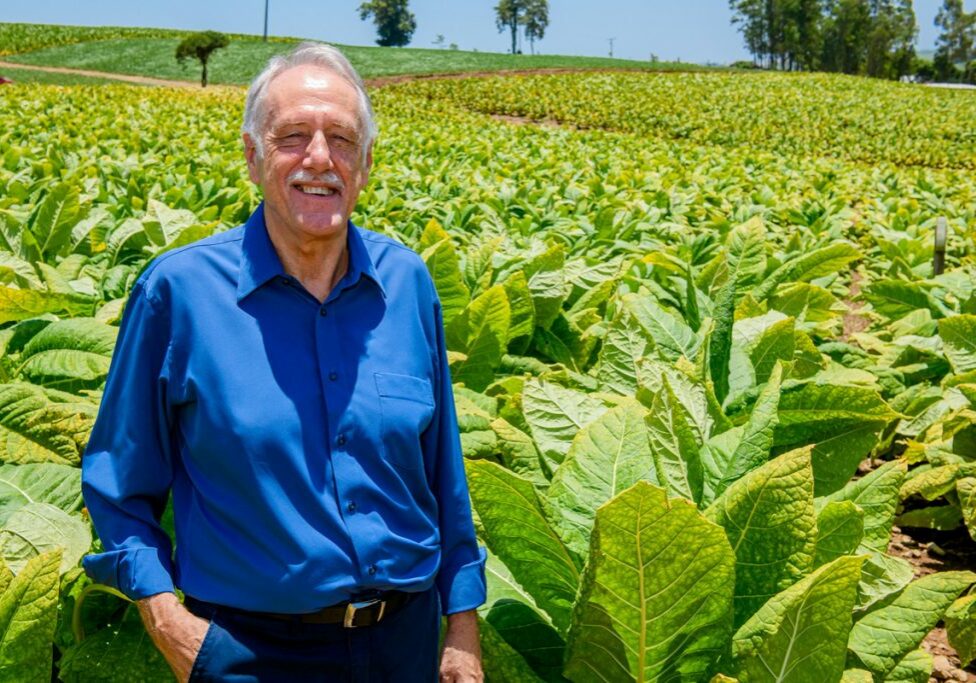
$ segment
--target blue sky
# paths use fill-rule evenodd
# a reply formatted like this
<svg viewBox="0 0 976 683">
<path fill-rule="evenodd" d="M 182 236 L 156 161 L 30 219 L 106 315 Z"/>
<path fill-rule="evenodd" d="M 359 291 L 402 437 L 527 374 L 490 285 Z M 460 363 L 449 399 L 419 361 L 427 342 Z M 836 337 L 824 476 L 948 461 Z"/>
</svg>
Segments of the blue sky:
<svg viewBox="0 0 976 683">
<path fill-rule="evenodd" d="M 610 38 L 614 38 L 614 56 L 643 60 L 654 54 L 663 59 L 724 63 L 748 57 L 739 34 L 731 24 L 727 0 L 550 0 L 550 24 L 544 40 L 537 44 L 537 51 L 552 54 L 608 55 Z M 265 0 L 170 0 L 166 2 L 139 2 L 131 0 L 97 0 L 93 3 L 76 0 L 0 0 L 0 21 L 100 25 L 143 26 L 220 30 L 230 32 L 261 33 Z M 418 24 L 411 46 L 428 48 L 439 33 L 462 49 L 504 52 L 510 39 L 495 28 L 493 7 L 498 0 L 411 0 L 410 5 Z M 374 45 L 375 33 L 372 23 L 360 21 L 357 10 L 361 0 L 270 0 L 270 33 L 358 45 Z M 932 48 L 937 32 L 932 23 L 942 0 L 914 0 L 920 28 L 919 49 Z M 967 10 L 976 9 L 976 0 L 965 0 Z"/>
</svg>

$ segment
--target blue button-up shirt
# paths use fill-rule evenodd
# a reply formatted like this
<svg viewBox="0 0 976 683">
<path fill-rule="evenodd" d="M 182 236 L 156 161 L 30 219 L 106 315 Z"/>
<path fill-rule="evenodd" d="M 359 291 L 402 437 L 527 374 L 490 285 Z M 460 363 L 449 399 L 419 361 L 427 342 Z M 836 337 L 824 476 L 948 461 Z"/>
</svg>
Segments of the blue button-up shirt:
<svg viewBox="0 0 976 683">
<path fill-rule="evenodd" d="M 131 291 L 99 413 L 82 463 L 84 499 L 105 552 L 83 558 L 88 576 L 136 599 L 178 587 L 195 598 L 249 610 L 299 613 L 344 601 L 370 590 L 423 590 L 436 583 L 445 614 L 476 608 L 485 600 L 484 551 L 476 544 L 455 415 L 439 302 L 425 266 L 416 254 L 394 240 L 348 224 L 348 271 L 322 304 L 285 272 L 268 236 L 262 205 L 244 225 L 158 257 Z M 171 489 L 177 542 L 175 552 L 159 521 Z"/>
</svg>

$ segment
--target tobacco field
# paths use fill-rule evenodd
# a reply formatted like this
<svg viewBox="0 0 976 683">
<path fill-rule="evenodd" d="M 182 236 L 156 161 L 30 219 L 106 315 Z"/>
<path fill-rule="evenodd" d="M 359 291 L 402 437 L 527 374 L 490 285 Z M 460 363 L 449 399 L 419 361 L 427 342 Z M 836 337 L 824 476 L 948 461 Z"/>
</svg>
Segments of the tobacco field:
<svg viewBox="0 0 976 683">
<path fill-rule="evenodd" d="M 825 75 L 592 73 L 417 81 L 387 85 L 373 92 L 380 128 L 373 173 L 354 220 L 404 241 L 424 257 L 442 300 L 461 434 L 479 537 L 488 549 L 489 600 L 480 613 L 487 680 L 498 682 L 685 681 L 901 683 L 929 681 L 934 659 L 921 642 L 940 625 L 964 667 L 976 657 L 976 573 L 963 568 L 916 576 L 912 564 L 888 551 L 893 528 L 976 537 L 976 105 L 973 94 Z M 89 583 L 79 558 L 100 547 L 82 506 L 79 469 L 128 291 L 151 257 L 243 222 L 261 198 L 248 180 L 238 139 L 244 92 L 207 93 L 113 86 L 4 86 L 0 100 L 0 573 L 0 680 L 168 681 L 172 678 L 128 602 Z M 945 273 L 933 274 L 933 231 L 939 216 L 949 225 Z"/>
</svg>

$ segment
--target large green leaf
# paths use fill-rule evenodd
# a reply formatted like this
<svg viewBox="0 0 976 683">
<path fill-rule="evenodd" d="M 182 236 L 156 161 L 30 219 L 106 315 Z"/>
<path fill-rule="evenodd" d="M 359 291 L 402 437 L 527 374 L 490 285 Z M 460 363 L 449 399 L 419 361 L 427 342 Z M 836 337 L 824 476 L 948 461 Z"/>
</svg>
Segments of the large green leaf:
<svg viewBox="0 0 976 683">
<path fill-rule="evenodd" d="M 56 186 L 49 192 L 41 203 L 30 230 L 37 247 L 37 257 L 41 260 L 50 260 L 68 244 L 74 224 L 81 218 L 81 209 L 79 205 L 79 189 L 68 182 Z"/>
<path fill-rule="evenodd" d="M 962 374 L 969 371 L 976 370 L 976 315 L 957 315 L 943 319 L 938 322 L 939 335 L 942 339 L 944 352 L 956 374 Z"/>
<path fill-rule="evenodd" d="M 864 512 L 850 501 L 831 501 L 819 510 L 817 517 L 817 532 L 816 551 L 814 565 L 819 566 L 826 564 L 841 556 L 854 554 L 862 540 L 864 529 Z"/>
<path fill-rule="evenodd" d="M 463 280 L 455 247 L 445 232 L 445 237 L 424 251 L 422 256 L 433 280 L 441 303 L 443 319 L 445 326 L 449 326 L 460 312 L 469 304 L 470 294 Z"/>
<path fill-rule="evenodd" d="M 77 465 L 95 418 L 97 406 L 70 395 L 26 383 L 0 384 L 0 461 L 8 463 L 52 462 Z"/>
<path fill-rule="evenodd" d="M 861 258 L 861 254 L 856 247 L 847 242 L 835 242 L 828 245 L 803 254 L 792 263 L 790 279 L 805 282 L 842 272 L 850 262 Z"/>
<path fill-rule="evenodd" d="M 533 670 L 546 681 L 562 681 L 563 656 L 566 642 L 553 627 L 547 615 L 538 608 L 532 598 L 515 580 L 505 565 L 489 552 L 485 570 L 487 589 L 487 601 L 479 610 L 480 615 L 515 652 L 524 659 Z"/>
<path fill-rule="evenodd" d="M 807 281 L 842 271 L 849 262 L 860 257 L 860 253 L 848 243 L 838 242 L 814 250 L 796 257 L 779 267 L 762 282 L 751 294 L 760 303 L 774 293 L 778 285 L 790 280 L 799 281 Z"/>
<path fill-rule="evenodd" d="M 676 315 L 663 307 L 649 295 L 626 294 L 620 300 L 620 304 L 640 327 L 648 340 L 652 342 L 657 354 L 664 360 L 674 362 L 683 356 L 689 359 L 693 358 L 701 341 L 687 324 Z"/>
<path fill-rule="evenodd" d="M 735 227 L 729 234 L 726 243 L 728 270 L 728 278 L 738 292 L 743 292 L 753 285 L 763 273 L 766 267 L 766 230 L 762 219 L 757 216 L 743 224 Z"/>
<path fill-rule="evenodd" d="M 647 431 L 644 424 L 645 409 L 634 400 L 608 411 L 584 428 L 575 438 L 564 461 L 555 472 L 547 494 L 554 526 L 568 547 L 581 558 L 585 556 L 590 544 L 590 535 L 597 508 L 616 495 L 642 479 L 657 483 L 652 455 L 648 444 Z"/>
<path fill-rule="evenodd" d="M 22 683 L 47 683 L 51 680 L 52 662 L 52 641 L 56 625 L 58 600 L 60 551 L 56 550 L 37 556 L 25 565 L 0 596 L 0 674 L 4 680 Z"/>
<path fill-rule="evenodd" d="M 570 612 L 579 582 L 579 570 L 570 553 L 549 524 L 532 483 L 489 461 L 468 461 L 468 478 L 472 502 L 484 530 L 484 540 L 492 552 L 504 563 L 515 579 L 533 598 L 540 609 L 544 610 L 561 633 L 569 628 Z"/>
<path fill-rule="evenodd" d="M 568 640 L 567 676 L 577 681 L 660 680 L 704 680 L 713 670 L 716 660 L 727 650 L 731 627 L 731 602 L 735 560 L 721 529 L 706 521 L 688 500 L 669 500 L 664 490 L 641 481 L 599 509 L 593 535 L 592 548 Z"/>
<path fill-rule="evenodd" d="M 795 320 L 789 317 L 774 323 L 766 328 L 749 350 L 749 357 L 755 373 L 756 384 L 761 384 L 769 380 L 777 361 L 788 363 L 793 360 L 796 349 L 796 332 L 794 326 Z"/>
<path fill-rule="evenodd" d="M 963 667 L 968 666 L 976 657 L 976 593 L 962 597 L 955 601 L 945 613 L 945 623 L 949 642 L 956 651 Z"/>
<path fill-rule="evenodd" d="M 698 377 L 693 377 L 682 370 L 661 361 L 646 359 L 637 364 L 638 398 L 644 405 L 650 407 L 663 389 L 665 379 L 690 420 L 695 431 L 696 439 L 703 442 L 712 432 L 716 420 L 710 408 L 707 388 Z M 724 419 L 720 409 L 715 405 L 719 417 Z"/>
<path fill-rule="evenodd" d="M 142 221 L 147 235 L 156 246 L 165 246 L 177 240 L 184 231 L 188 230 L 198 222 L 195 213 L 186 209 L 174 209 L 161 202 L 154 199 L 149 199 L 146 213 Z"/>
<path fill-rule="evenodd" d="M 47 313 L 78 312 L 92 308 L 92 301 L 79 295 L 70 295 L 25 289 L 21 289 L 0 285 L 0 324 L 8 322 L 28 319 Z"/>
<path fill-rule="evenodd" d="M 852 612 L 862 558 L 840 557 L 768 600 L 736 633 L 733 639 L 733 672 L 742 682 L 815 683 L 839 680 L 844 671 L 847 637 L 852 625 Z"/>
<path fill-rule="evenodd" d="M 837 298 L 826 289 L 807 283 L 794 283 L 779 289 L 770 299 L 769 304 L 770 308 L 805 322 L 820 322 L 828 320 L 838 314 L 835 308 L 838 303 Z"/>
<path fill-rule="evenodd" d="M 930 299 L 922 286 L 916 283 L 898 280 L 885 279 L 875 281 L 867 286 L 864 296 L 867 301 L 871 303 L 876 312 L 891 319 L 898 319 L 916 310 L 930 308 Z"/>
<path fill-rule="evenodd" d="M 857 609 L 863 612 L 882 600 L 900 591 L 911 582 L 914 576 L 914 570 L 911 564 L 906 560 L 881 553 L 874 553 L 869 555 L 862 566 L 861 581 L 859 585 Z"/>
<path fill-rule="evenodd" d="M 887 550 L 896 511 L 900 501 L 899 492 L 904 481 L 907 465 L 902 461 L 894 461 L 884 464 L 868 474 L 850 482 L 842 488 L 826 496 L 822 501 L 849 501 L 857 505 L 864 513 L 862 551 L 883 553 Z"/>
<path fill-rule="evenodd" d="M 522 395 L 522 408 L 533 437 L 541 453 L 555 464 L 562 462 L 576 434 L 588 424 L 605 412 L 607 408 L 597 399 L 585 393 L 566 388 L 559 385 L 541 380 L 532 379 L 525 383 Z"/>
<path fill-rule="evenodd" d="M 490 288 L 474 299 L 463 312 L 456 317 L 451 327 L 462 331 L 457 333 L 464 342 L 463 352 L 468 356 L 452 374 L 454 382 L 464 383 L 467 387 L 477 391 L 485 389 L 494 379 L 494 372 L 500 363 L 507 344 L 510 321 L 510 311 L 504 288 L 500 284 Z"/>
<path fill-rule="evenodd" d="M 48 503 L 68 512 L 76 511 L 82 506 L 81 485 L 81 473 L 79 468 L 51 463 L 35 463 L 20 465 L 0 465 L 0 526 L 2 526 L 13 512 L 28 503 L 37 502 Z"/>
<path fill-rule="evenodd" d="M 538 450 L 530 436 L 502 418 L 496 418 L 489 425 L 496 437 L 494 448 L 501 457 L 503 464 L 509 469 L 541 486 L 548 484 L 548 480 Z"/>
<path fill-rule="evenodd" d="M 753 408 L 740 440 L 714 486 L 714 492 L 716 496 L 748 472 L 754 470 L 768 460 L 773 442 L 774 430 L 778 421 L 777 407 L 779 401 L 782 372 L 782 367 L 777 364 L 768 382 L 761 392 Z"/>
<path fill-rule="evenodd" d="M 560 313 L 563 303 L 568 295 L 568 290 L 563 269 L 565 254 L 561 247 L 554 247 L 537 259 L 535 264 L 542 264 L 538 270 L 524 269 L 532 296 L 533 305 L 535 310 L 536 323 L 539 327 L 547 328 Z"/>
<path fill-rule="evenodd" d="M 747 474 L 729 487 L 705 512 L 707 517 L 724 528 L 737 559 L 735 582 L 735 624 L 740 625 L 746 622 L 767 599 L 790 586 L 807 573 L 813 566 L 816 534 L 810 449 L 806 448 L 783 454 Z"/>
<path fill-rule="evenodd" d="M 779 423 L 775 432 L 774 445 L 780 449 L 790 449 L 809 444 L 815 444 L 812 457 L 817 494 L 824 495 L 835 491 L 848 482 L 860 462 L 878 442 L 883 429 L 898 417 L 873 389 L 843 385 L 824 385 L 813 382 L 807 382 L 782 390 L 779 406 Z"/>
<path fill-rule="evenodd" d="M 956 505 L 940 505 L 936 506 L 915 509 L 904 512 L 895 518 L 895 522 L 899 527 L 910 528 L 924 528 L 945 531 L 951 531 L 962 526 L 964 522 L 961 511 Z"/>
<path fill-rule="evenodd" d="M 881 603 L 856 622 L 851 632 L 848 646 L 857 665 L 870 671 L 877 677 L 883 678 L 893 670 L 906 655 L 917 648 L 925 636 L 942 618 L 945 612 L 961 593 L 976 580 L 976 573 L 965 571 L 948 571 L 924 576 L 912 582 L 895 597 Z"/>
<path fill-rule="evenodd" d="M 0 251 L 0 283 L 6 284 L 13 283 L 30 288 L 42 289 L 42 285 L 32 264 L 8 252 Z"/>
<path fill-rule="evenodd" d="M 933 669 L 934 660 L 932 654 L 921 648 L 908 653 L 901 659 L 895 667 L 885 678 L 885 683 L 928 683 Z"/>
<path fill-rule="evenodd" d="M 52 323 L 35 335 L 22 351 L 20 373 L 27 381 L 69 391 L 97 387 L 108 374 L 118 329 L 90 318 L 73 318 Z"/>
<path fill-rule="evenodd" d="M 597 367 L 597 378 L 611 390 L 622 395 L 633 395 L 637 388 L 637 366 L 639 361 L 649 353 L 654 346 L 632 315 L 625 310 L 613 319 L 602 342 Z"/>
<path fill-rule="evenodd" d="M 962 477 L 956 481 L 956 491 L 959 501 L 960 509 L 962 517 L 971 538 L 976 542 L 976 477 Z"/>
<path fill-rule="evenodd" d="M 92 541 L 90 525 L 78 515 L 70 514 L 51 504 L 42 502 L 31 502 L 20 507 L 11 514 L 0 529 L 0 554 L 8 567 L 16 574 L 33 558 L 58 548 L 63 552 L 61 570 L 62 574 L 75 566 L 90 548 Z"/>
<path fill-rule="evenodd" d="M 107 683 L 127 683 L 131 681 L 150 683 L 172 683 L 173 675 L 167 663 L 146 632 L 135 604 L 127 607 L 119 623 L 108 625 L 104 628 L 89 635 L 81 642 L 67 649 L 59 664 L 61 679 L 66 683 L 81 683 L 89 681 L 99 681 Z"/>
<path fill-rule="evenodd" d="M 534 305 L 527 281 L 523 272 L 518 271 L 506 279 L 503 285 L 511 309 L 511 322 L 508 333 L 509 341 L 531 336 L 535 327 L 535 310 Z"/>
<path fill-rule="evenodd" d="M 671 386 L 669 379 L 664 375 L 660 388 L 656 394 L 644 419 L 646 426 L 646 436 L 650 449 L 658 482 L 666 488 L 669 493 L 698 503 L 702 500 L 704 485 L 704 468 L 700 453 L 702 441 L 695 427 L 694 419 L 679 400 Z"/>
<path fill-rule="evenodd" d="M 517 681 L 521 683 L 536 683 L 542 681 L 518 652 L 502 636 L 489 621 L 479 618 L 479 633 L 485 679 L 486 683 L 505 683 L 509 681 Z"/>
<path fill-rule="evenodd" d="M 709 343 L 709 369 L 717 400 L 722 404 L 729 393 L 730 381 L 729 376 L 730 360 L 732 353 L 732 344 L 734 320 L 735 294 L 735 280 L 729 280 L 718 294 L 714 312 L 715 324 Z"/>
</svg>

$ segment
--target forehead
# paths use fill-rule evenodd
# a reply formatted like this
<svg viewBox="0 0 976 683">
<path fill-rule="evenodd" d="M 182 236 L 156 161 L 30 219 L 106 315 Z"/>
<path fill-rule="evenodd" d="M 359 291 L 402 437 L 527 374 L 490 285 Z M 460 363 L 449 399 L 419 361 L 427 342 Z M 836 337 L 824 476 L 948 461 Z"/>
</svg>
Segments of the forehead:
<svg viewBox="0 0 976 683">
<path fill-rule="evenodd" d="M 319 112 L 332 116 L 357 122 L 359 118 L 359 97 L 356 88 L 348 81 L 331 70 L 316 65 L 300 65 L 286 70 L 273 79 L 267 86 L 266 99 L 268 122 L 271 123 L 283 117 L 298 117 Z"/>
</svg>

